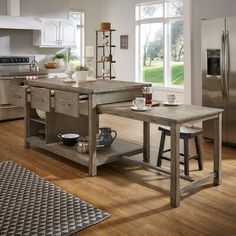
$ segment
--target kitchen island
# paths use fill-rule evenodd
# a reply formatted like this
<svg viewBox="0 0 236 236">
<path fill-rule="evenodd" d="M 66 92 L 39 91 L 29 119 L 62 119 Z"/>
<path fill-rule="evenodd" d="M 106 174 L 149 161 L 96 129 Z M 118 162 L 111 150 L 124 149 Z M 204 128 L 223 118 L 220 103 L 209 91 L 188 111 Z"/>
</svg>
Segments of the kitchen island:
<svg viewBox="0 0 236 236">
<path fill-rule="evenodd" d="M 171 206 L 176 207 L 180 205 L 181 194 L 184 195 L 196 187 L 210 180 L 216 185 L 221 185 L 221 170 L 222 114 L 223 110 L 219 109 L 188 105 L 181 105 L 176 107 L 166 106 L 153 107 L 145 112 L 132 111 L 130 107 L 132 100 L 136 97 L 142 96 L 142 87 L 150 86 L 149 84 L 120 81 L 110 81 L 102 80 L 72 84 L 65 84 L 63 80 L 47 79 L 29 81 L 27 86 L 19 88 L 26 93 L 21 97 L 16 87 L 15 98 L 20 103 L 25 100 L 25 147 L 36 146 L 54 153 L 86 166 L 89 167 L 89 174 L 94 177 L 97 173 L 97 167 L 100 165 L 138 154 L 142 152 L 144 161 L 139 163 L 171 176 L 170 193 L 170 198 Z M 180 127 L 187 123 L 194 123 L 199 122 L 212 119 L 214 130 L 213 172 L 198 179 L 194 179 L 188 176 L 180 174 L 179 168 L 180 160 L 179 154 L 180 134 Z M 106 114 L 138 120 L 143 122 L 143 145 L 124 140 L 116 139 L 111 147 L 96 148 L 97 134 L 99 130 L 99 114 Z M 171 135 L 171 171 L 152 166 L 148 163 L 150 156 L 150 123 L 170 126 Z M 75 147 L 69 147 L 62 144 L 57 137 L 59 133 L 73 133 L 89 137 L 89 154 L 81 154 L 77 152 Z M 36 108 L 46 112 L 45 120 L 41 119 L 37 116 Z M 191 182 L 190 184 L 180 188 L 180 178 Z M 45 130 L 45 138 L 38 132 L 44 128 Z"/>
<path fill-rule="evenodd" d="M 97 105 L 107 104 L 125 101 L 132 101 L 135 97 L 142 96 L 142 88 L 151 85 L 149 84 L 120 81 L 111 81 L 105 80 L 89 81 L 77 83 L 65 83 L 59 79 L 41 79 L 36 80 L 28 81 L 27 88 L 20 88 L 21 92 L 25 90 L 25 95 L 20 95 L 16 87 L 15 90 L 15 100 L 22 101 L 25 97 L 25 147 L 36 146 L 54 153 L 88 167 L 90 176 L 97 176 L 97 166 L 114 161 L 123 156 L 130 156 L 142 153 L 145 160 L 149 160 L 149 143 L 144 142 L 145 146 L 130 142 L 116 138 L 111 147 L 96 148 L 97 135 L 99 131 L 99 115 L 97 112 Z M 59 133 L 77 133 L 83 136 L 88 136 L 89 146 L 89 154 L 82 154 L 77 152 L 75 147 L 64 146 L 57 137 Z M 46 111 L 46 115 L 45 119 L 40 119 L 37 114 L 36 110 Z M 144 121 L 144 133 L 149 134 L 149 127 Z M 45 128 L 45 135 L 43 136 L 39 133 Z"/>
</svg>

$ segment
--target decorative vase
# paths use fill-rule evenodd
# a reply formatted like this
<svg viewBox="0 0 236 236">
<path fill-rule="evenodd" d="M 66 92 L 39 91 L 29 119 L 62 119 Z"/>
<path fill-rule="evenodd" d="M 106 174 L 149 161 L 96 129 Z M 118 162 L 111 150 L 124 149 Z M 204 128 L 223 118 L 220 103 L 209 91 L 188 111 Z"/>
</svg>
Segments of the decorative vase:
<svg viewBox="0 0 236 236">
<path fill-rule="evenodd" d="M 88 76 L 88 71 L 76 71 L 76 75 L 79 81 L 86 81 Z"/>
<path fill-rule="evenodd" d="M 60 67 L 60 68 L 65 66 L 65 63 L 64 59 L 61 59 L 57 58 L 53 60 L 55 61 L 53 62 L 58 63 L 58 67 Z"/>
<path fill-rule="evenodd" d="M 104 145 L 106 147 L 110 147 L 113 142 L 115 139 L 117 135 L 117 132 L 108 127 L 102 127 L 104 128 L 99 128 L 100 132 L 98 139 L 99 146 L 100 145 Z"/>
</svg>

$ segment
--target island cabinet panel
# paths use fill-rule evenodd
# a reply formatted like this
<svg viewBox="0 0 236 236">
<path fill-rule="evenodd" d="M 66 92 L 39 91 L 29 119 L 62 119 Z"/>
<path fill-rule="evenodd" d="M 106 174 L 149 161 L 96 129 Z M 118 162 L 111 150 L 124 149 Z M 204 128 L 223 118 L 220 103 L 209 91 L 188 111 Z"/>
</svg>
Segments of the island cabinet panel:
<svg viewBox="0 0 236 236">
<path fill-rule="evenodd" d="M 69 92 L 63 91 L 55 90 L 54 97 L 54 104 L 55 112 L 67 115 L 74 117 L 79 117 L 80 113 L 79 109 L 80 99 L 80 94 L 78 93 Z"/>
<path fill-rule="evenodd" d="M 51 103 L 51 91 L 48 89 L 35 87 L 31 87 L 31 108 L 33 108 L 48 112 L 50 111 Z"/>
<path fill-rule="evenodd" d="M 10 95 L 11 93 L 10 100 L 11 104 L 14 105 L 22 107 L 26 106 L 25 105 L 27 93 L 27 86 L 21 86 L 15 85 L 11 85 L 10 90 Z"/>
<path fill-rule="evenodd" d="M 46 144 L 60 142 L 60 139 L 58 138 L 58 134 L 71 133 L 76 133 L 82 136 L 88 136 L 88 123 L 87 116 L 81 115 L 77 118 L 58 113 L 53 110 L 49 111 L 51 112 L 46 114 Z"/>
<path fill-rule="evenodd" d="M 104 94 L 97 94 L 96 97 L 96 101 L 97 105 L 110 103 L 126 101 L 130 101 L 135 99 L 137 97 L 142 97 L 143 95 L 142 91 L 139 87 L 139 89 L 133 90 L 123 91 L 122 94 L 119 92 L 112 92 Z"/>
</svg>

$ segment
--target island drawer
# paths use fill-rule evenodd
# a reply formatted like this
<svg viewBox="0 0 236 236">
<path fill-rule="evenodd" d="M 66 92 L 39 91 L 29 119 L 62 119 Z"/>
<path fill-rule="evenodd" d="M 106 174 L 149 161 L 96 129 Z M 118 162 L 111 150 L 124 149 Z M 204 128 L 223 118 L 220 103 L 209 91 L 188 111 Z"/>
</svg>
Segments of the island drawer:
<svg viewBox="0 0 236 236">
<path fill-rule="evenodd" d="M 33 108 L 48 112 L 50 111 L 51 103 L 51 91 L 48 89 L 35 87 L 31 87 L 31 108 Z"/>
<path fill-rule="evenodd" d="M 27 86 L 21 86 L 15 85 L 11 85 L 10 90 L 10 102 L 13 106 L 14 105 L 21 107 L 24 107 L 26 102 L 26 96 L 27 90 Z"/>
<path fill-rule="evenodd" d="M 54 99 L 54 104 L 55 112 L 63 114 L 74 117 L 79 117 L 80 114 L 79 109 L 79 104 L 80 100 L 79 97 L 80 97 L 79 93 L 68 92 L 64 91 L 55 90 Z"/>
</svg>

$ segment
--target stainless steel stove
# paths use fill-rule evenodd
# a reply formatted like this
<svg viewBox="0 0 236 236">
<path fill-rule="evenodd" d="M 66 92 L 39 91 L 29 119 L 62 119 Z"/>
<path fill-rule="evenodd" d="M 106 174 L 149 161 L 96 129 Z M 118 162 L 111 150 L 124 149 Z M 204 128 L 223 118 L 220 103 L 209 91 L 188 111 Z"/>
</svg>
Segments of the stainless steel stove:
<svg viewBox="0 0 236 236">
<path fill-rule="evenodd" d="M 16 80 L 17 84 L 24 85 L 28 82 L 26 81 L 32 79 L 37 79 L 43 77 L 47 77 L 49 73 L 45 70 L 39 70 L 38 64 L 34 56 L 0 56 L 0 120 L 4 120 L 20 118 L 24 118 L 24 109 L 20 107 L 15 106 L 10 103 L 11 93 L 10 87 L 13 80 Z"/>
</svg>

